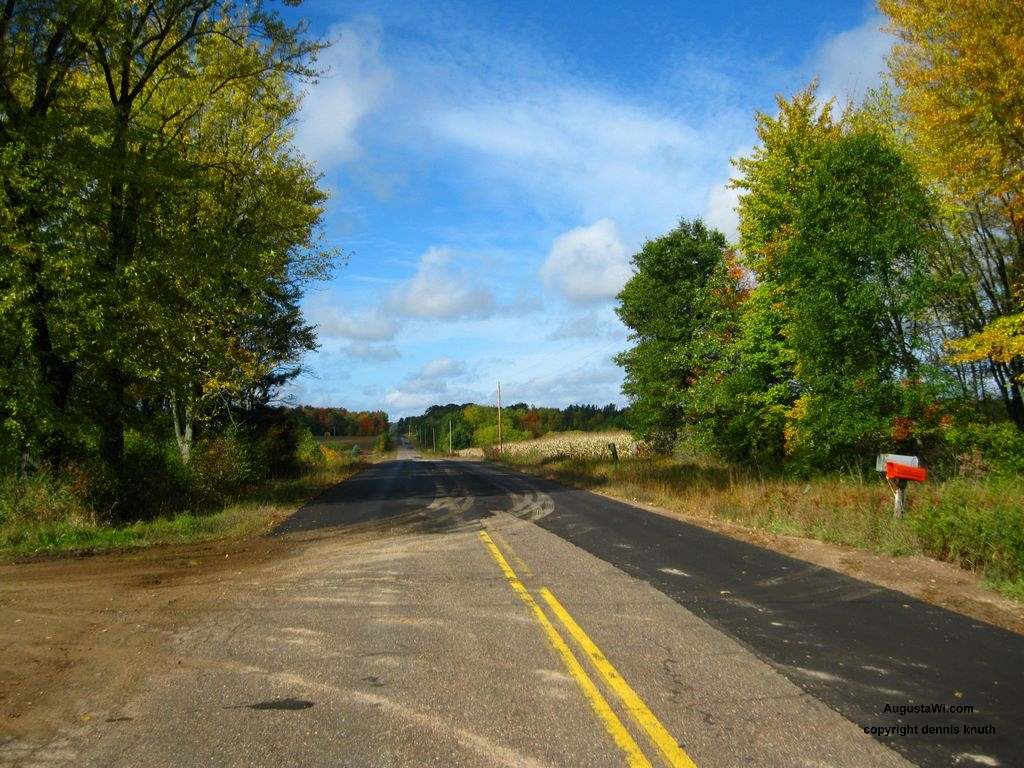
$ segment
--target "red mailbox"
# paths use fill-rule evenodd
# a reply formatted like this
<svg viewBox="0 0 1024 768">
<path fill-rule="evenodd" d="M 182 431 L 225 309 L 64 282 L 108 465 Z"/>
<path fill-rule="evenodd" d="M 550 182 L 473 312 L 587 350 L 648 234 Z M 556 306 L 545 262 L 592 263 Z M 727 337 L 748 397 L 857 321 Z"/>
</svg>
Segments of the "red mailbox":
<svg viewBox="0 0 1024 768">
<path fill-rule="evenodd" d="M 893 480 L 907 480 L 917 482 L 924 482 L 927 478 L 927 469 L 894 462 L 887 462 L 885 465 L 886 478 Z"/>
</svg>

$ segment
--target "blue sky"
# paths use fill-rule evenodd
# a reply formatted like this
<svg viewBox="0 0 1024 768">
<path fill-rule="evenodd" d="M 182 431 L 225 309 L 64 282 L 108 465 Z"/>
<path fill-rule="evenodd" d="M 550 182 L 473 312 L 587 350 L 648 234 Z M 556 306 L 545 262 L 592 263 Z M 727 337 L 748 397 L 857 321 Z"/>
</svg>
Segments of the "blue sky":
<svg viewBox="0 0 1024 768">
<path fill-rule="evenodd" d="M 319 328 L 320 350 L 306 359 L 307 373 L 291 385 L 288 396 L 301 403 L 387 410 L 393 417 L 415 413 L 436 402 L 494 402 L 496 381 L 502 381 L 503 400 L 562 406 L 573 402 L 622 403 L 621 374 L 611 357 L 628 346 L 626 331 L 614 316 L 614 296 L 629 276 L 629 255 L 683 218 L 702 217 L 732 238 L 735 234 L 734 194 L 727 188 L 731 158 L 751 150 L 755 110 L 771 110 L 776 93 L 789 94 L 819 76 L 822 93 L 848 100 L 878 82 L 890 41 L 873 6 L 861 2 L 589 3 L 305 2 L 287 15 L 306 18 L 313 32 L 335 41 L 319 62 L 327 74 L 308 90 L 296 129 L 297 145 L 319 168 L 331 197 L 325 218 L 324 241 L 350 254 L 349 262 L 304 300 L 304 311 Z"/>
</svg>

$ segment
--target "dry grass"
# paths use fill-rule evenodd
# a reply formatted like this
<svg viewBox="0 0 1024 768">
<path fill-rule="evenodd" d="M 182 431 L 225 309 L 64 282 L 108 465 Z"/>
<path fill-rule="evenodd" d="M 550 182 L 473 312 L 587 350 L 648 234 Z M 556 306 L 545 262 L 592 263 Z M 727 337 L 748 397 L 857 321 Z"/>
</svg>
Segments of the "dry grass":
<svg viewBox="0 0 1024 768">
<path fill-rule="evenodd" d="M 996 587 L 1013 596 L 1024 599 L 1024 479 L 1018 477 L 980 481 L 960 479 L 914 487 L 911 492 L 911 510 L 904 519 L 893 518 L 891 493 L 877 475 L 836 475 L 801 481 L 788 478 L 760 478 L 713 462 L 685 461 L 664 457 L 636 456 L 635 442 L 631 451 L 620 449 L 620 463 L 612 463 L 607 449 L 600 451 L 617 433 L 589 435 L 588 439 L 542 440 L 510 445 L 500 459 L 518 467 L 563 482 L 629 500 L 660 507 L 687 517 L 725 520 L 752 528 L 870 550 L 890 555 L 927 554 L 985 574 Z"/>
</svg>

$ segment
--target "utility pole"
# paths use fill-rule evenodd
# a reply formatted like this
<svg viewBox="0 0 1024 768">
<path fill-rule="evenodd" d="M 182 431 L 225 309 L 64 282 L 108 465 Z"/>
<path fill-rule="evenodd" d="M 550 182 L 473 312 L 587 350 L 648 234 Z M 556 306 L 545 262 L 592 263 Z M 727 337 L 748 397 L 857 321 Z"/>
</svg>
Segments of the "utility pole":
<svg viewBox="0 0 1024 768">
<path fill-rule="evenodd" d="M 498 453 L 502 454 L 502 444 L 501 421 L 501 394 L 500 381 L 497 382 L 497 404 L 498 408 L 497 415 L 497 425 L 498 447 Z"/>
<path fill-rule="evenodd" d="M 432 437 L 432 451 L 436 453 L 436 428 L 432 425 L 431 429 Z"/>
<path fill-rule="evenodd" d="M 453 454 L 452 439 L 452 420 L 450 417 L 449 422 L 449 455 Z"/>
</svg>

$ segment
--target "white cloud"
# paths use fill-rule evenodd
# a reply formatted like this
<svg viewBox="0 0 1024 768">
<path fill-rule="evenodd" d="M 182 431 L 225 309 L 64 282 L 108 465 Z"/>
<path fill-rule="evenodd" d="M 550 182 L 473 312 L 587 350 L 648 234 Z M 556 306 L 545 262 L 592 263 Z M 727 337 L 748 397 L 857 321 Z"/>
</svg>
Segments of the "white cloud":
<svg viewBox="0 0 1024 768">
<path fill-rule="evenodd" d="M 450 385 L 463 377 L 466 371 L 464 364 L 450 357 L 445 356 L 434 359 L 428 362 L 416 373 L 408 377 L 398 389 L 403 392 L 420 394 L 429 392 L 433 392 L 435 398 L 443 398 Z"/>
<path fill-rule="evenodd" d="M 621 240 L 615 223 L 608 219 L 602 219 L 589 226 L 576 228 L 560 235 L 555 239 L 548 256 L 541 268 L 540 273 L 546 285 L 559 291 L 570 301 L 581 303 L 600 301 L 612 298 L 619 292 L 631 274 L 627 250 Z"/>
<path fill-rule="evenodd" d="M 556 82 L 545 85 L 530 83 L 519 92 L 482 95 L 469 86 L 456 105 L 438 111 L 432 120 L 436 135 L 473 154 L 476 172 L 510 181 L 527 191 L 537 207 L 548 207 L 553 201 L 573 215 L 594 218 L 609 216 L 657 231 L 671 225 L 681 214 L 699 210 L 709 160 L 721 162 L 721 152 L 715 146 L 737 126 L 716 124 L 714 134 L 701 132 L 668 108 L 637 104 L 584 87 Z"/>
<path fill-rule="evenodd" d="M 394 360 L 400 358 L 401 354 L 395 346 L 390 344 L 373 344 L 362 341 L 356 341 L 342 348 L 341 352 L 347 356 L 352 358 L 366 361 L 383 362 Z"/>
<path fill-rule="evenodd" d="M 317 325 L 319 334 L 331 338 L 339 338 L 355 341 L 369 342 L 388 341 L 393 339 L 398 329 L 398 323 L 379 309 L 375 309 L 354 314 L 336 307 L 325 306 L 321 303 L 316 303 L 307 310 L 307 314 L 311 321 Z"/>
<path fill-rule="evenodd" d="M 390 409 L 397 411 L 399 415 L 406 415 L 421 411 L 432 404 L 436 404 L 437 400 L 433 393 L 420 393 L 410 392 L 403 389 L 393 389 L 384 396 L 385 402 Z"/>
<path fill-rule="evenodd" d="M 475 286 L 469 276 L 451 267 L 452 253 L 448 248 L 430 248 L 421 257 L 416 273 L 409 279 L 398 284 L 388 293 L 387 306 L 395 313 L 411 317 L 444 320 L 487 317 L 493 312 L 495 304 L 493 296 L 488 288 Z"/>
<path fill-rule="evenodd" d="M 380 58 L 380 31 L 371 24 L 347 25 L 332 27 L 327 36 L 335 42 L 318 58 L 318 65 L 326 70 L 318 82 L 311 87 L 303 100 L 296 136 L 296 143 L 306 156 L 325 168 L 356 158 L 361 153 L 356 134 L 360 123 L 379 106 L 392 82 L 392 74 Z"/>
<path fill-rule="evenodd" d="M 893 36 L 883 30 L 884 18 L 877 14 L 873 14 L 862 24 L 826 39 L 812 56 L 812 68 L 821 80 L 821 96 L 825 98 L 836 97 L 842 104 L 855 101 L 862 97 L 869 88 L 878 87 L 887 68 L 886 59 L 894 40 Z"/>
<path fill-rule="evenodd" d="M 426 363 L 417 376 L 422 379 L 433 380 L 461 375 L 465 371 L 465 367 L 461 362 L 449 357 L 440 357 Z"/>
<path fill-rule="evenodd" d="M 556 324 L 548 334 L 546 339 L 555 340 L 590 339 L 605 337 L 612 337 L 615 333 L 615 328 L 612 321 L 607 317 L 594 312 L 587 312 L 583 314 L 572 315 L 564 318 Z"/>
<path fill-rule="evenodd" d="M 605 404 L 609 402 L 624 403 L 624 398 L 619 391 L 623 376 L 622 370 L 613 363 L 610 356 L 559 374 L 538 376 L 524 381 L 510 381 L 507 386 L 503 385 L 503 394 L 508 393 L 509 402 L 520 401 L 555 405 L 561 407 L 574 403 Z"/>
<path fill-rule="evenodd" d="M 729 187 L 728 181 L 712 186 L 709 191 L 704 216 L 704 220 L 707 225 L 721 231 L 726 237 L 729 242 L 734 243 L 738 240 L 738 213 L 736 209 L 739 198 L 739 189 Z"/>
</svg>

